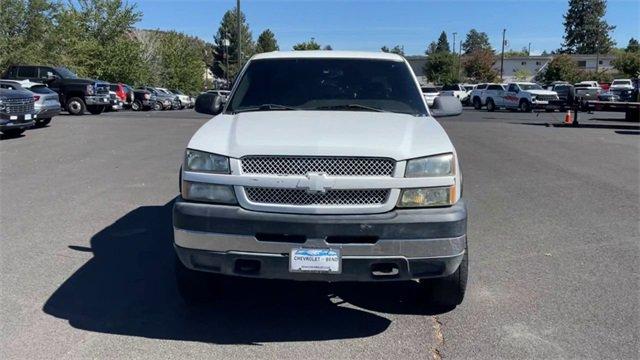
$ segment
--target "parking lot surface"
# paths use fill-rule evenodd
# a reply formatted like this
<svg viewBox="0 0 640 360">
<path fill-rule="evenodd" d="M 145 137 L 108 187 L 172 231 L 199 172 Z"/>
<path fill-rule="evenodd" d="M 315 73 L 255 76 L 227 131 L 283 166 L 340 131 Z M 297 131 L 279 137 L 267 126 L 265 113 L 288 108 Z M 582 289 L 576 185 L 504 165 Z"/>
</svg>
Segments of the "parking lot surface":
<svg viewBox="0 0 640 360">
<path fill-rule="evenodd" d="M 131 113 L 127 112 L 80 117 L 58 116 L 48 128 L 28 130 L 22 138 L 0 140 L 0 296 L 1 357 L 6 359 L 29 358 L 235 358 L 448 358 L 637 358 L 640 349 L 639 298 L 640 131 L 638 124 L 604 120 L 622 114 L 581 115 L 581 128 L 559 126 L 564 114 L 532 114 L 465 110 L 464 115 L 440 120 L 459 152 L 469 213 L 470 278 L 466 300 L 453 311 L 443 313 L 417 303 L 415 284 L 304 284 L 288 282 L 238 280 L 229 285 L 219 300 L 204 307 L 187 308 L 178 297 L 173 278 L 171 204 L 178 191 L 178 170 L 187 140 L 208 117 L 189 111 Z"/>
</svg>

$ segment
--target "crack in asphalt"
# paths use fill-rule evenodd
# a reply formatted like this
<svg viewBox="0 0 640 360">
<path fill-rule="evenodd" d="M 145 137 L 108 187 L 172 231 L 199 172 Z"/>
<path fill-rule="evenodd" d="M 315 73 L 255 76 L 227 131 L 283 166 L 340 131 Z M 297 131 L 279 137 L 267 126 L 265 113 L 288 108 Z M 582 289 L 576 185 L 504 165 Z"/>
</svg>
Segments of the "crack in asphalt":
<svg viewBox="0 0 640 360">
<path fill-rule="evenodd" d="M 444 337 L 442 331 L 442 323 L 437 316 L 432 316 L 433 326 L 436 343 L 431 349 L 432 359 L 435 360 L 440 360 L 443 358 L 441 349 L 444 344 Z"/>
</svg>

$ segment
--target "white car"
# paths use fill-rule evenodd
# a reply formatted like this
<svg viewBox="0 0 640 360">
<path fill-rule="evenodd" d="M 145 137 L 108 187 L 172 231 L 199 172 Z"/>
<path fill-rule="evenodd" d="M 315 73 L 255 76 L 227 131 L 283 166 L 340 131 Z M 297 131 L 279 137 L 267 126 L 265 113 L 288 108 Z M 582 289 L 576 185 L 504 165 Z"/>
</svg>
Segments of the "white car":
<svg viewBox="0 0 640 360">
<path fill-rule="evenodd" d="M 631 79 L 614 79 L 610 86 L 609 91 L 614 90 L 633 90 L 634 88 L 633 84 Z"/>
<path fill-rule="evenodd" d="M 575 84 L 576 87 L 588 88 L 599 89 L 597 90 L 602 90 L 601 86 L 600 85 L 597 81 L 582 81 Z"/>
<path fill-rule="evenodd" d="M 180 174 L 181 195 L 173 207 L 174 246 L 177 256 L 175 269 L 179 292 L 187 302 L 206 299 L 212 286 L 225 284 L 205 277 L 205 273 L 230 276 L 308 281 L 363 281 L 372 282 L 418 280 L 436 300 L 446 306 L 457 306 L 464 297 L 468 267 L 466 232 L 466 206 L 461 198 L 462 179 L 456 151 L 445 131 L 432 115 L 456 115 L 462 112 L 461 102 L 450 97 L 437 98 L 430 110 L 408 62 L 397 54 L 327 51 L 267 52 L 253 56 L 245 66 L 224 108 L 219 107 L 220 97 L 210 93 L 200 94 L 195 110 L 217 115 L 201 127 L 189 141 Z"/>
<path fill-rule="evenodd" d="M 182 107 L 183 108 L 191 108 L 195 105 L 195 100 L 191 97 L 185 94 L 182 91 L 175 89 L 168 90 L 177 96 L 179 100 Z"/>
<path fill-rule="evenodd" d="M 427 103 L 427 105 L 432 106 L 436 97 L 440 96 L 440 91 L 434 86 L 422 86 L 421 89 L 424 98 Z"/>
</svg>

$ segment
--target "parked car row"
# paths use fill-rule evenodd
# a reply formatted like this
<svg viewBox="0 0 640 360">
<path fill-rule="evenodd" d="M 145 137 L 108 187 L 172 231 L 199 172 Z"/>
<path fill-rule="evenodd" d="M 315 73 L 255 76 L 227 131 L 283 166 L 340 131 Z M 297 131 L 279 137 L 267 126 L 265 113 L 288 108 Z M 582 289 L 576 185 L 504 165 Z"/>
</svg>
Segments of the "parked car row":
<svg viewBox="0 0 640 360">
<path fill-rule="evenodd" d="M 82 78 L 66 68 L 62 67 L 26 65 L 13 65 L 3 74 L 2 79 L 11 80 L 26 81 L 44 86 L 58 95 L 61 110 L 65 110 L 72 115 L 81 115 L 86 113 L 99 114 L 105 111 L 116 111 L 129 108 L 133 110 L 147 110 L 154 109 L 159 110 L 193 108 L 195 99 L 177 90 L 172 90 L 147 86 L 136 89 L 129 85 L 122 83 L 110 83 L 102 81 Z"/>
</svg>

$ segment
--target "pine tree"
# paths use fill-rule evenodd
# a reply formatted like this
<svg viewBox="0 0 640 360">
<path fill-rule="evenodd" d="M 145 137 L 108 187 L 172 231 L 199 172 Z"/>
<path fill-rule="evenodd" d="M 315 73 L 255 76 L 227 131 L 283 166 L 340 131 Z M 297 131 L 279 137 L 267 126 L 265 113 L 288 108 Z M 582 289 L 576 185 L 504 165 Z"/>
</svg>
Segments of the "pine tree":
<svg viewBox="0 0 640 360">
<path fill-rule="evenodd" d="M 314 38 L 312 38 L 307 42 L 298 43 L 293 46 L 293 50 L 299 51 L 308 50 L 319 50 L 321 49 L 321 45 L 316 42 Z"/>
<path fill-rule="evenodd" d="M 562 50 L 565 53 L 589 54 L 600 53 L 609 53 L 615 45 L 609 33 L 614 30 L 616 26 L 611 26 L 603 19 L 606 12 L 606 0 L 569 0 L 569 6 L 564 18 L 565 35 Z"/>
<path fill-rule="evenodd" d="M 465 54 L 470 54 L 476 51 L 481 50 L 485 50 L 493 52 L 489 40 L 488 35 L 484 32 L 479 32 L 475 29 L 471 29 L 467 35 L 465 40 L 462 44 L 462 48 Z"/>
<path fill-rule="evenodd" d="M 625 50 L 626 52 L 630 52 L 635 53 L 640 52 L 640 45 L 639 41 L 632 37 L 629 41 L 627 46 Z"/>
<path fill-rule="evenodd" d="M 397 45 L 392 48 L 390 48 L 385 45 L 381 49 L 382 52 L 398 54 L 398 55 L 405 56 L 404 47 L 403 45 Z"/>
<path fill-rule="evenodd" d="M 449 53 L 450 51 L 450 46 L 447 37 L 446 32 L 442 31 L 439 37 L 435 48 L 436 52 L 444 52 Z"/>
<path fill-rule="evenodd" d="M 255 52 L 258 53 L 277 51 L 280 50 L 274 33 L 269 29 L 265 29 L 259 36 L 256 42 L 256 48 Z"/>
<path fill-rule="evenodd" d="M 214 37 L 215 53 L 215 63 L 213 69 L 214 76 L 221 77 L 228 75 L 230 79 L 234 78 L 241 68 L 237 61 L 239 40 L 237 30 L 237 19 L 235 8 L 227 11 L 224 15 L 218 30 Z M 255 46 L 249 26 L 246 22 L 246 18 L 243 12 L 240 12 L 241 30 L 241 42 L 242 62 L 254 54 Z M 225 39 L 229 40 L 229 44 L 228 49 L 223 45 Z M 228 59 L 229 69 L 226 66 Z"/>
</svg>

